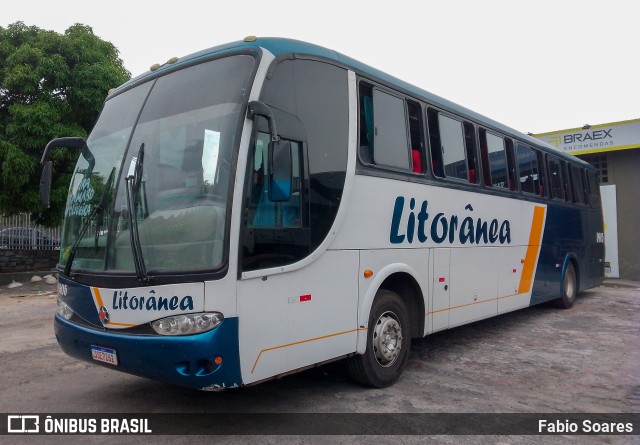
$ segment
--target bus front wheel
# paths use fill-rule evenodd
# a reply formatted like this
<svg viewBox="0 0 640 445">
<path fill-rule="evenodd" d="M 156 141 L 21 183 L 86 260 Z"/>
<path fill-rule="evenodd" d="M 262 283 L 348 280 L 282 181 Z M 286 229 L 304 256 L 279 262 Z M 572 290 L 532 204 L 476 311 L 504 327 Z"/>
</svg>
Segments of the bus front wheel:
<svg viewBox="0 0 640 445">
<path fill-rule="evenodd" d="M 561 291 L 561 297 L 555 300 L 554 302 L 557 307 L 568 309 L 572 307 L 576 300 L 578 287 L 576 270 L 571 261 L 569 261 L 563 275 Z"/>
<path fill-rule="evenodd" d="M 390 386 L 398 379 L 407 362 L 411 341 L 408 312 L 405 303 L 397 293 L 387 290 L 380 290 L 374 299 L 369 317 L 369 323 L 367 333 L 367 347 L 364 355 L 357 355 L 348 359 L 347 368 L 350 376 L 356 381 L 365 385 L 380 388 Z"/>
</svg>

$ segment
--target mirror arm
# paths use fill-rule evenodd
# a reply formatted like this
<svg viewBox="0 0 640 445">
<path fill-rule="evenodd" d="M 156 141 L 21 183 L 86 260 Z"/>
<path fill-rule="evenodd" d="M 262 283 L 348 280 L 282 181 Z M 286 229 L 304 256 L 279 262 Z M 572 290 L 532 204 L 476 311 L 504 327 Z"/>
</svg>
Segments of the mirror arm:
<svg viewBox="0 0 640 445">
<path fill-rule="evenodd" d="M 41 159 L 40 164 L 43 165 L 49 160 L 50 153 L 54 148 L 63 147 L 79 149 L 86 151 L 88 147 L 85 139 L 78 137 L 63 137 L 54 139 L 48 142 L 45 148 Z M 88 159 L 89 163 L 91 161 Z"/>
<path fill-rule="evenodd" d="M 247 118 L 253 119 L 256 115 L 261 116 L 266 118 L 268 122 L 271 139 L 272 143 L 280 140 L 277 132 L 275 119 L 272 111 L 270 107 L 262 102 L 258 101 L 251 101 L 248 105 Z"/>
</svg>

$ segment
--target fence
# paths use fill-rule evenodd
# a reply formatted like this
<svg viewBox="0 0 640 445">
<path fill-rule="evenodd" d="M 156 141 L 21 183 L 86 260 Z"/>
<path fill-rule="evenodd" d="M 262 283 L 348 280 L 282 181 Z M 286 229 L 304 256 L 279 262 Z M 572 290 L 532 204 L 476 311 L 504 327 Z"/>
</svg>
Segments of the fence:
<svg viewBox="0 0 640 445">
<path fill-rule="evenodd" d="M 43 271 L 55 268 L 60 252 L 60 228 L 51 229 L 36 225 L 32 222 L 30 215 L 23 214 L 15 216 L 5 217 L 0 216 L 0 272 L 5 273 L 31 271 Z"/>
<path fill-rule="evenodd" d="M 0 217 L 0 249 L 23 250 L 35 249 L 42 250 L 60 250 L 60 228 L 46 228 L 32 223 L 30 214 L 20 214 L 14 216 Z"/>
</svg>

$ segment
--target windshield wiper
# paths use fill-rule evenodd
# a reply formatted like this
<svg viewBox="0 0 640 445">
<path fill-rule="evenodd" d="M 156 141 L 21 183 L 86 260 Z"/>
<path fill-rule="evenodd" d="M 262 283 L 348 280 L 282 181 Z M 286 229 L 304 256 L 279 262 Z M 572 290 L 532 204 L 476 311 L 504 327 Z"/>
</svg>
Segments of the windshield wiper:
<svg viewBox="0 0 640 445">
<path fill-rule="evenodd" d="M 79 232 L 71 248 L 67 262 L 65 266 L 64 273 L 69 278 L 73 260 L 80 242 L 83 238 L 92 220 L 98 215 L 102 215 L 103 212 L 106 205 L 106 200 L 109 191 L 112 186 L 115 175 L 115 168 L 113 168 L 109 177 L 107 183 L 97 204 L 93 206 L 91 212 L 81 225 Z M 99 223 L 96 229 L 96 245 L 97 243 L 97 235 L 99 228 Z M 93 158 L 92 154 L 90 158 Z"/>
<path fill-rule="evenodd" d="M 130 232 L 130 242 L 137 276 L 140 281 L 147 282 L 153 279 L 147 273 L 140 242 L 137 222 L 136 207 L 140 186 L 142 179 L 142 175 L 144 156 L 144 143 L 142 143 L 138 151 L 137 158 L 133 158 L 134 172 L 129 171 L 129 175 L 125 178 L 128 216 Z"/>
</svg>

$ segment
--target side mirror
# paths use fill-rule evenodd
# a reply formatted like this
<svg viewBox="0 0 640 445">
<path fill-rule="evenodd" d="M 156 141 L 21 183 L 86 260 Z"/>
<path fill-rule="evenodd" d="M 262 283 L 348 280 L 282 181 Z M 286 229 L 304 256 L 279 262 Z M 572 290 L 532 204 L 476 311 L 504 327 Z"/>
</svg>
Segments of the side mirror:
<svg viewBox="0 0 640 445">
<path fill-rule="evenodd" d="M 86 158 L 90 165 L 91 170 L 95 163 L 95 158 L 89 150 L 86 143 L 85 139 L 78 137 L 64 137 L 51 140 L 45 147 L 40 163 L 43 167 L 43 169 L 40 181 L 40 198 L 42 203 L 46 208 L 50 208 L 50 195 L 52 176 L 52 161 L 49 160 L 51 150 L 55 148 L 62 147 L 77 149 L 82 150 L 82 155 Z"/>
<path fill-rule="evenodd" d="M 270 143 L 268 156 L 269 160 L 269 200 L 273 202 L 284 202 L 290 200 L 292 193 L 292 155 L 291 157 L 292 146 L 290 141 L 279 140 Z"/>
<path fill-rule="evenodd" d="M 43 166 L 43 169 L 39 185 L 40 197 L 42 203 L 46 208 L 50 208 L 50 196 L 52 176 L 52 161 L 46 161 Z"/>
</svg>

